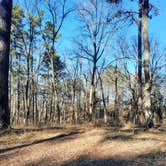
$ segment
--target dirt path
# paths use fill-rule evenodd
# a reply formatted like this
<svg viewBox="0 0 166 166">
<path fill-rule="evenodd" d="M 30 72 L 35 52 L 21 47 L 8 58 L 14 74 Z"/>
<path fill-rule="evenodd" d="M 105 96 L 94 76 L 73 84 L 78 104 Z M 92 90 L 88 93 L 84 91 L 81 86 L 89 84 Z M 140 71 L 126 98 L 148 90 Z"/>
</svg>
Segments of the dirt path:
<svg viewBox="0 0 166 166">
<path fill-rule="evenodd" d="M 120 131 L 122 132 L 115 131 L 108 129 L 95 129 L 90 128 L 89 130 L 67 130 L 63 131 L 57 130 L 37 132 L 36 131 L 37 135 L 33 136 L 33 134 L 28 135 L 24 136 L 24 133 L 21 137 L 21 143 L 11 143 L 5 144 L 5 140 L 9 136 L 0 137 L 0 165 L 3 166 L 69 166 L 93 166 L 91 165 L 98 166 L 121 166 L 126 165 L 132 166 L 138 165 L 157 166 L 166 166 L 166 133 L 156 132 L 140 132 L 133 136 L 132 133 L 126 132 Z"/>
</svg>

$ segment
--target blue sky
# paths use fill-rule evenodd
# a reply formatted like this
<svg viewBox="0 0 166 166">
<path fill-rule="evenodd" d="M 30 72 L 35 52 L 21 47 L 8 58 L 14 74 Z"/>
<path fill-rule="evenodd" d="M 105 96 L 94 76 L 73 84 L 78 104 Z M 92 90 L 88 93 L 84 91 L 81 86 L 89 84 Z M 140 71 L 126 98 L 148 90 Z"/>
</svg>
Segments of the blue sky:
<svg viewBox="0 0 166 166">
<path fill-rule="evenodd" d="M 158 38 L 160 39 L 158 40 L 162 43 L 160 44 L 166 45 L 166 39 L 165 41 L 166 37 L 166 0 L 154 0 L 154 2 L 156 5 L 157 6 L 158 6 L 160 14 L 159 16 L 155 17 L 151 20 L 149 22 L 149 29 L 151 30 L 149 30 L 151 35 L 153 35 Z"/>
<path fill-rule="evenodd" d="M 160 41 L 161 44 L 166 46 L 166 30 L 165 32 L 166 28 L 166 0 L 150 0 L 151 3 L 156 6 L 159 10 L 159 15 L 157 16 L 153 16 L 153 18 L 151 19 L 149 19 L 149 36 L 152 36 L 156 38 Z M 137 35 L 137 28 L 136 26 L 132 28 L 134 29 L 132 30 L 131 31 L 132 35 Z"/>
<path fill-rule="evenodd" d="M 155 16 L 151 19 L 149 19 L 149 35 L 159 39 L 158 40 L 161 42 L 162 45 L 166 45 L 166 20 L 166 0 L 150 0 L 151 3 L 155 5 L 155 6 L 159 8 L 159 15 L 157 16 Z M 63 40 L 69 40 L 71 36 L 76 32 L 73 31 L 76 31 L 78 26 L 78 24 L 74 19 L 73 17 L 70 17 L 66 22 L 62 31 L 63 32 L 62 34 L 64 38 Z M 129 36 L 137 36 L 137 27 L 138 26 L 134 25 L 130 27 L 128 27 L 128 32 Z M 134 7 L 137 11 L 137 4 L 129 2 L 128 1 L 130 0 L 125 0 L 125 4 L 129 6 L 133 9 Z M 65 41 L 66 45 L 68 43 L 71 41 Z"/>
<path fill-rule="evenodd" d="M 149 21 L 149 34 L 159 39 L 162 44 L 165 45 L 166 45 L 166 20 L 166 0 L 150 0 L 150 2 L 159 8 L 160 15 L 154 17 L 150 20 Z M 75 21 L 75 17 L 71 15 L 70 16 L 66 21 L 61 32 L 62 32 L 63 38 L 62 40 L 66 46 L 66 47 L 70 47 L 70 45 L 67 45 L 71 42 L 69 40 L 76 32 L 76 30 L 78 34 L 79 33 L 78 28 L 78 22 Z M 137 9 L 137 4 L 129 1 L 130 0 L 124 0 L 125 4 L 124 7 L 127 6 L 127 8 L 135 8 L 136 11 Z M 127 30 L 129 30 L 128 33 L 131 36 L 137 35 L 137 29 L 136 25 L 134 25 Z M 14 4 L 15 3 L 19 0 L 14 0 Z M 27 0 L 27 2 L 30 2 L 32 0 Z M 21 3 L 23 3 L 23 1 L 18 1 Z M 82 0 L 77 0 L 80 1 L 84 1 Z M 73 0 L 68 0 L 71 1 Z"/>
<path fill-rule="evenodd" d="M 149 36 L 151 36 L 159 40 L 159 41 L 162 46 L 166 46 L 166 20 L 166 0 L 150 0 L 150 2 L 159 8 L 159 15 L 154 17 L 150 20 L 149 21 Z M 63 26 L 61 31 L 62 37 L 63 38 L 59 39 L 59 43 L 57 46 L 57 50 L 61 55 L 64 54 L 69 50 L 71 50 L 74 46 L 72 39 L 74 36 L 79 35 L 80 31 L 79 28 L 79 24 L 77 20 L 76 22 L 76 15 L 74 14 L 70 14 L 70 15 L 65 22 Z M 133 24 L 132 26 L 122 29 L 121 32 L 122 33 L 126 35 L 127 39 L 133 38 L 133 37 L 137 38 L 137 28 L 136 24 Z M 124 0 L 124 7 L 127 9 L 138 10 L 136 1 L 132 2 L 129 0 Z M 14 0 L 14 2 L 18 1 L 19 0 Z M 27 2 L 30 2 L 30 0 L 27 0 Z M 73 0 L 69 0 L 70 3 Z M 22 3 L 23 3 L 23 1 L 19 1 Z M 82 0 L 77 0 L 80 1 L 84 1 Z"/>
</svg>

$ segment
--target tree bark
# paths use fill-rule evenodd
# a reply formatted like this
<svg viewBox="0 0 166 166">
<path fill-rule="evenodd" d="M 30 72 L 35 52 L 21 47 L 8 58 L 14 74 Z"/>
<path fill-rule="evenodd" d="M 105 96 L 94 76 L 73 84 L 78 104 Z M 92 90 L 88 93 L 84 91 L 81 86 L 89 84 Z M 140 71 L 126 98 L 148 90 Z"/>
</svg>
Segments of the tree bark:
<svg viewBox="0 0 166 166">
<path fill-rule="evenodd" d="M 137 110 L 140 116 L 141 116 L 140 119 L 141 124 L 142 122 L 141 118 L 143 115 L 143 102 L 142 87 L 142 19 L 143 5 L 142 7 L 143 0 L 139 0 L 138 6 L 139 8 L 138 25 L 138 79 L 137 81 L 138 85 L 138 89 L 137 104 Z"/>
<path fill-rule="evenodd" d="M 118 74 L 117 65 L 116 63 L 115 70 L 115 93 L 114 108 L 114 119 L 119 125 L 119 112 L 118 97 Z"/>
<path fill-rule="evenodd" d="M 95 92 L 95 82 L 96 68 L 97 68 L 96 65 L 97 59 L 96 48 L 96 44 L 94 44 L 94 52 L 95 52 L 93 60 L 93 68 L 91 82 L 90 87 L 89 91 L 90 89 L 89 94 L 89 121 L 92 122 L 94 113 L 94 106 Z"/>
<path fill-rule="evenodd" d="M 107 108 L 104 94 L 103 82 L 101 76 L 99 72 L 98 73 L 98 74 L 100 82 L 101 93 L 103 105 L 104 107 L 104 123 L 107 123 Z"/>
<path fill-rule="evenodd" d="M 148 35 L 148 14 L 149 4 L 149 0 L 144 0 L 144 26 L 143 24 L 144 32 L 144 70 L 145 80 L 145 84 L 144 95 L 145 95 L 144 99 L 145 115 L 146 121 L 146 125 L 147 127 L 151 127 L 152 121 L 151 104 L 151 91 L 150 74 L 150 70 L 149 66 L 150 62 L 150 51 Z"/>
<path fill-rule="evenodd" d="M 10 36 L 11 22 L 12 4 L 12 0 L 0 0 L 0 128 L 6 128 L 10 126 L 10 112 L 8 102 L 8 80 L 9 62 L 10 42 Z"/>
</svg>

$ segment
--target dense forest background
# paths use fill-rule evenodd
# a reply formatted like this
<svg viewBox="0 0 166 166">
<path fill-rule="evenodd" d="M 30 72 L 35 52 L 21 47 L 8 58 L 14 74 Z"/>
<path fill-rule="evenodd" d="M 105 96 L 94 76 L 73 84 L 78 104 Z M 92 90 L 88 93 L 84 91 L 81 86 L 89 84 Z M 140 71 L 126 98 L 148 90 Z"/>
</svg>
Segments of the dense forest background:
<svg viewBox="0 0 166 166">
<path fill-rule="evenodd" d="M 11 36 L 9 70 L 9 92 L 10 126 L 32 125 L 39 126 L 51 126 L 71 124 L 78 124 L 91 123 L 96 125 L 107 124 L 120 127 L 129 124 L 136 126 L 157 127 L 161 126 L 166 115 L 166 48 L 163 42 L 153 34 L 147 35 L 151 26 L 148 27 L 148 22 L 160 16 L 158 5 L 146 0 L 132 1 L 123 1 L 117 0 L 113 1 L 95 0 L 76 1 L 62 0 L 57 1 L 53 0 L 25 0 L 23 1 L 14 1 L 11 22 Z M 160 32 L 160 29 L 155 30 Z"/>
</svg>

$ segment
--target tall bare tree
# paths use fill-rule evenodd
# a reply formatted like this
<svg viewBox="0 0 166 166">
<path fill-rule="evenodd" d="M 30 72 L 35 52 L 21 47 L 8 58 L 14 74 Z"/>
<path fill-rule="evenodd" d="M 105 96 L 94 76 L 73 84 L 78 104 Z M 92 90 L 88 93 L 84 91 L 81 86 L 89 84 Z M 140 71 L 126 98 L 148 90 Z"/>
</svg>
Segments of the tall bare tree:
<svg viewBox="0 0 166 166">
<path fill-rule="evenodd" d="M 116 17 L 117 12 L 115 8 L 115 6 L 110 5 L 110 9 L 108 10 L 104 8 L 104 1 L 94 0 L 90 1 L 86 1 L 86 3 L 78 3 L 78 9 L 79 17 L 82 23 L 82 37 L 81 39 L 76 41 L 82 53 L 81 57 L 88 60 L 89 65 L 90 63 L 91 70 L 90 74 L 91 76 L 89 90 L 89 121 L 92 121 L 94 113 L 95 101 L 95 94 L 97 69 L 99 66 L 99 62 L 101 62 L 105 53 L 106 48 L 110 42 L 113 35 L 118 28 L 118 25 L 116 21 Z M 88 42 L 83 42 L 85 40 Z"/>
</svg>

